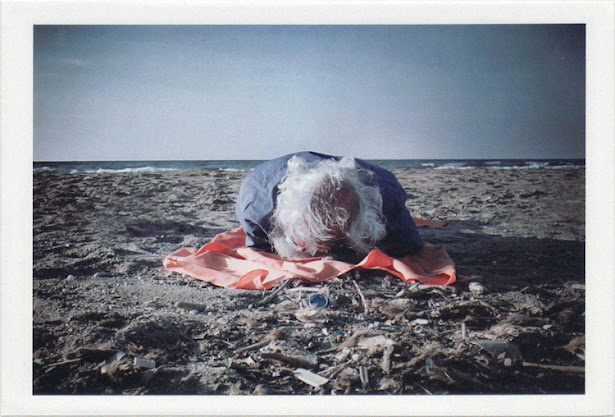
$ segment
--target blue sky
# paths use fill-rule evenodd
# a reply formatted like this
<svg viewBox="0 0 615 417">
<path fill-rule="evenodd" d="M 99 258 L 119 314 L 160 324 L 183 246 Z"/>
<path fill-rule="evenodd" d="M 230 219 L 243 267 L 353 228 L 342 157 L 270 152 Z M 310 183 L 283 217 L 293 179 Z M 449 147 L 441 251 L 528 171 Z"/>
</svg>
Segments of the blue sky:
<svg viewBox="0 0 615 417">
<path fill-rule="evenodd" d="M 34 26 L 34 160 L 266 159 L 302 149 L 371 159 L 418 158 L 585 158 L 585 30 L 584 25 L 296 26 Z"/>
</svg>

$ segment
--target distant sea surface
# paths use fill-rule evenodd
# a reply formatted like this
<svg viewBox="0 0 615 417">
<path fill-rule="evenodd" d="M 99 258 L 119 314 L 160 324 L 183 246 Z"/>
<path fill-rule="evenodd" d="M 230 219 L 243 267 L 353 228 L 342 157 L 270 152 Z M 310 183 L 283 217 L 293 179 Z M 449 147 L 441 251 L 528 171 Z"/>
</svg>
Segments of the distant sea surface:
<svg viewBox="0 0 615 417">
<path fill-rule="evenodd" d="M 145 173 L 220 170 L 227 171 L 245 171 L 250 170 L 263 161 L 259 160 L 206 160 L 204 161 L 87 161 L 65 162 L 34 162 L 34 173 L 51 172 L 65 174 L 109 173 Z M 408 160 L 368 160 L 373 163 L 387 169 L 490 169 L 578 169 L 585 168 L 585 159 L 520 159 L 462 160 L 444 160 L 410 159 Z"/>
</svg>

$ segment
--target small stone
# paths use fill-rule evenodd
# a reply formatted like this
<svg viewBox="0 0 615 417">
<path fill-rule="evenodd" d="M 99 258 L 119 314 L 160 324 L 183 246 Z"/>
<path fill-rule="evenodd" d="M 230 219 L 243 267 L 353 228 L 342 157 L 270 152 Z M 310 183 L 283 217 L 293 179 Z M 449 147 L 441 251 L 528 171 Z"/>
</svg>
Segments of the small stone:
<svg viewBox="0 0 615 417">
<path fill-rule="evenodd" d="M 489 293 L 489 289 L 485 286 L 482 284 L 478 282 L 471 282 L 469 285 L 469 290 L 475 295 L 482 295 L 488 293 Z"/>
<path fill-rule="evenodd" d="M 504 362 L 504 366 L 508 367 L 512 366 L 512 359 L 510 358 L 505 358 L 503 364 Z"/>
<path fill-rule="evenodd" d="M 189 311 L 189 314 L 198 314 L 199 312 L 199 310 L 197 309 L 193 309 Z"/>
<path fill-rule="evenodd" d="M 73 275 L 71 274 L 67 276 L 66 279 L 66 280 L 71 281 L 77 278 Z"/>
</svg>

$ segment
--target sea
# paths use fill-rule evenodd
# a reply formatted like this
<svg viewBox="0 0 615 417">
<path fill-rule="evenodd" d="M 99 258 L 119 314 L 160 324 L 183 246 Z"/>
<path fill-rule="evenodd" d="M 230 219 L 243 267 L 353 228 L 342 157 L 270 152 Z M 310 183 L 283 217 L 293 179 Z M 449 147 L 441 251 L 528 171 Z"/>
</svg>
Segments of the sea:
<svg viewBox="0 0 615 417">
<path fill-rule="evenodd" d="M 173 160 L 167 161 L 158 160 L 154 161 L 106 161 L 34 162 L 34 174 L 48 172 L 62 174 L 135 173 L 178 172 L 219 170 L 220 171 L 248 171 L 264 161 L 260 160 Z M 436 170 L 449 169 L 461 170 L 474 169 L 514 169 L 518 170 L 539 169 L 585 169 L 585 159 L 579 159 L 420 159 L 385 159 L 383 160 L 367 160 L 386 169 L 432 169 Z"/>
</svg>

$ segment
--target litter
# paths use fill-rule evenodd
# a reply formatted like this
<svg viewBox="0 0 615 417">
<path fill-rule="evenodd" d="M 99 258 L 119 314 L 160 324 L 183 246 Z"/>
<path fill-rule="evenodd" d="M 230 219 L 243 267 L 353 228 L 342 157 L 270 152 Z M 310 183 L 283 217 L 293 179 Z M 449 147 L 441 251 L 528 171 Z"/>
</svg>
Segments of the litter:
<svg viewBox="0 0 615 417">
<path fill-rule="evenodd" d="M 518 346 L 514 343 L 505 342 L 501 341 L 497 341 L 477 339 L 468 339 L 468 342 L 478 345 L 493 356 L 497 358 L 503 355 L 512 359 L 522 359 L 522 355 L 520 351 Z"/>
<path fill-rule="evenodd" d="M 322 376 L 314 373 L 306 369 L 299 368 L 294 371 L 294 375 L 300 380 L 308 384 L 317 388 L 327 383 L 329 379 Z"/>
<path fill-rule="evenodd" d="M 122 351 L 118 351 L 115 355 L 105 362 L 101 369 L 101 373 L 104 374 L 111 374 L 118 367 L 121 360 L 126 354 Z"/>
<path fill-rule="evenodd" d="M 141 368 L 152 369 L 156 367 L 156 362 L 155 360 L 151 360 L 145 359 L 138 357 L 134 357 L 134 362 L 133 362 L 136 367 Z"/>
<path fill-rule="evenodd" d="M 328 298 L 322 294 L 318 293 L 317 294 L 313 294 L 309 299 L 309 305 L 316 308 L 323 308 L 327 307 L 328 303 Z"/>
</svg>

